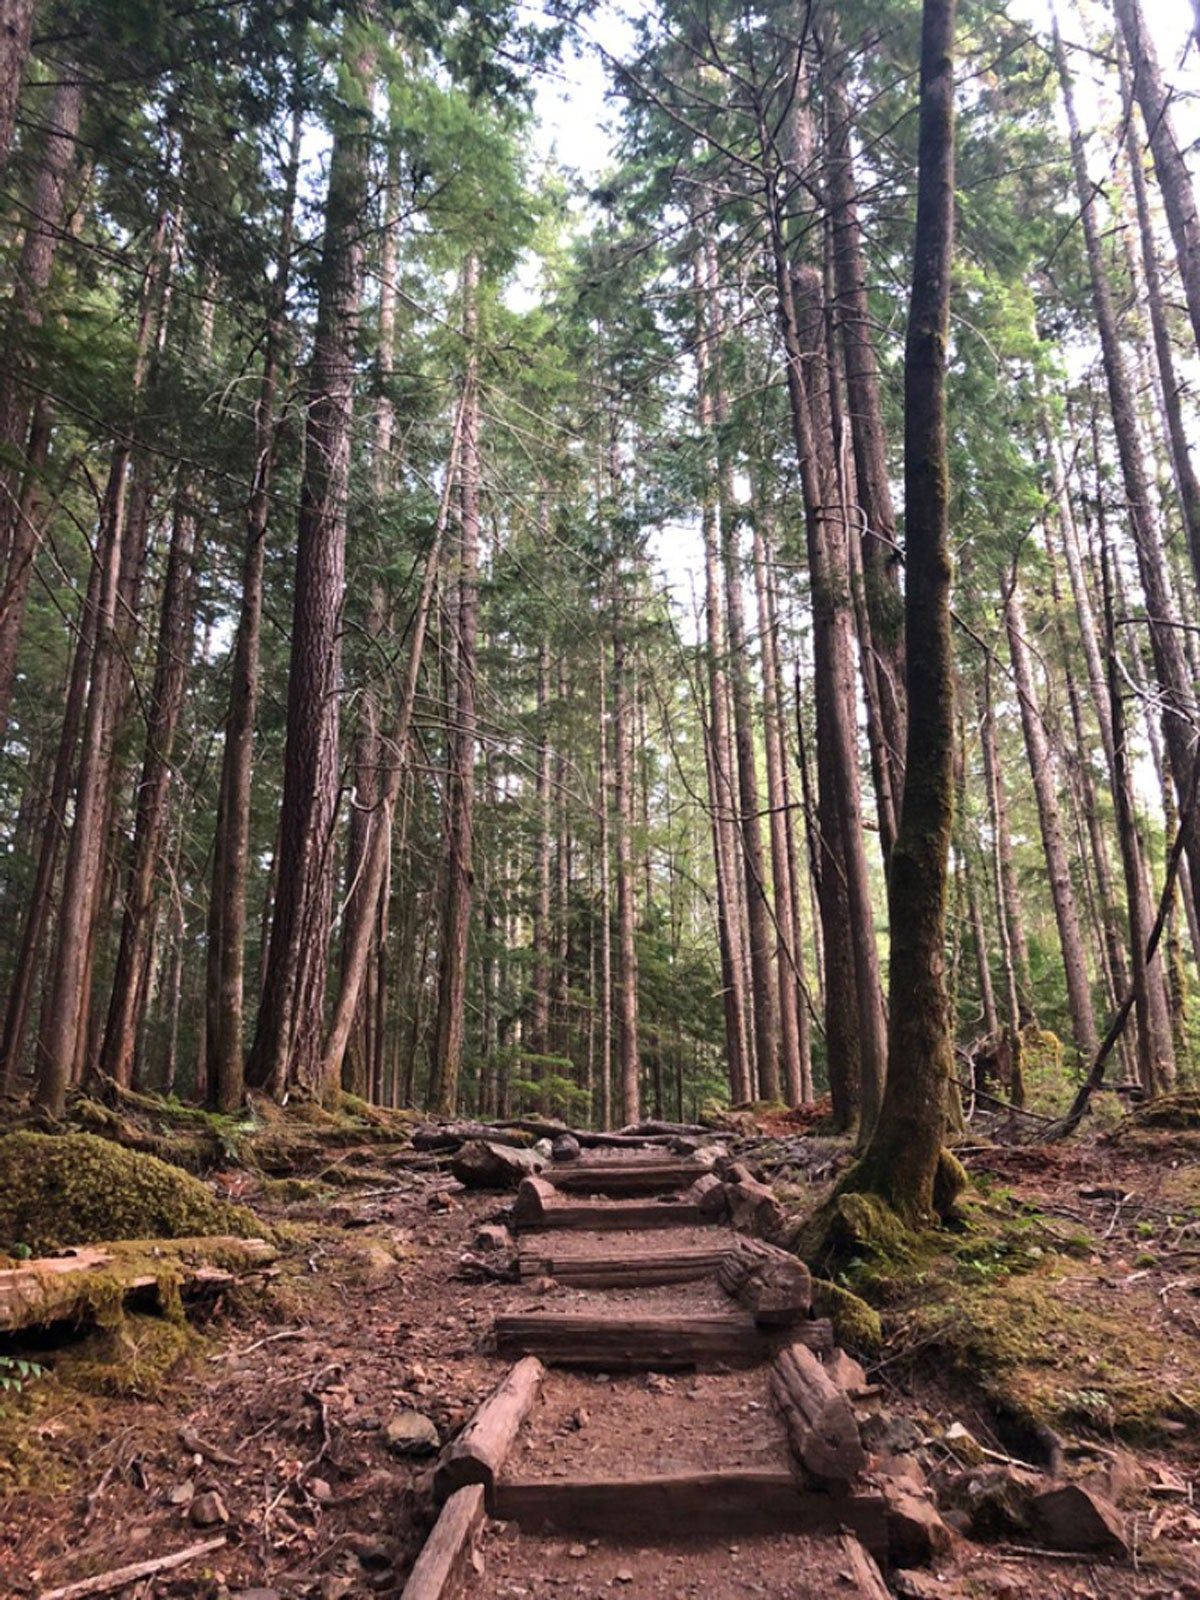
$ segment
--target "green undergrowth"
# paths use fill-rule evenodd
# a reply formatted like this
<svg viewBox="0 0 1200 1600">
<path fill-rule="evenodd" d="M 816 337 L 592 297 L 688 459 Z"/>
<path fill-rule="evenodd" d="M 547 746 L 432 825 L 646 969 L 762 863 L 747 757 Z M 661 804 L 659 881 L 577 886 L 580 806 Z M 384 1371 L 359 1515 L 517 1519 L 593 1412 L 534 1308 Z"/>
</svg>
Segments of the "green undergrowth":
<svg viewBox="0 0 1200 1600">
<path fill-rule="evenodd" d="M 842 1195 L 840 1213 L 846 1232 L 834 1273 L 835 1286 L 881 1312 L 885 1349 L 893 1356 L 968 1385 L 983 1395 L 995 1412 L 1028 1430 L 1086 1431 L 1138 1442 L 1200 1424 L 1200 1355 L 1189 1340 L 1167 1338 L 1147 1306 L 1143 1315 L 1112 1288 L 1111 1273 L 1096 1252 L 1096 1241 L 1081 1227 L 1047 1215 L 1002 1191 L 972 1197 L 962 1207 L 957 1229 L 902 1230 L 876 1201 Z"/>
<path fill-rule="evenodd" d="M 0 1136 L 0 1251 L 22 1246 L 39 1255 L 76 1244 L 123 1239 L 175 1238 L 209 1234 L 255 1235 L 264 1233 L 264 1225 L 248 1209 L 218 1201 L 198 1179 L 157 1157 L 129 1149 L 93 1134 L 71 1133 L 57 1135 L 21 1131 Z"/>
</svg>

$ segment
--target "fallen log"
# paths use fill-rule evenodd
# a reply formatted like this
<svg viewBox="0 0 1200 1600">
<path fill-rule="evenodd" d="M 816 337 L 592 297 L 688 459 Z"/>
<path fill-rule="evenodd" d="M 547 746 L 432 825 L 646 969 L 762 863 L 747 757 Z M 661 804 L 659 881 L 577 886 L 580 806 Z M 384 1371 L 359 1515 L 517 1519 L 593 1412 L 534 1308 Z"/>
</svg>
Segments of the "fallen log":
<svg viewBox="0 0 1200 1600">
<path fill-rule="evenodd" d="M 521 1426 L 539 1394 L 545 1373 L 543 1365 L 536 1357 L 528 1356 L 517 1362 L 482 1404 L 459 1436 L 443 1449 L 434 1474 L 434 1494 L 440 1504 L 466 1485 L 481 1484 L 489 1501 L 493 1486 Z"/>
<path fill-rule="evenodd" d="M 665 1251 L 600 1255 L 574 1255 L 557 1253 L 547 1247 L 520 1253 L 519 1276 L 523 1279 L 551 1277 L 561 1283 L 583 1288 L 601 1288 L 644 1287 L 702 1279 L 716 1272 L 726 1253 L 724 1245 Z"/>
<path fill-rule="evenodd" d="M 670 1160 L 628 1160 L 609 1162 L 581 1162 L 577 1165 L 552 1169 L 547 1175 L 550 1182 L 562 1193 L 604 1195 L 612 1197 L 626 1197 L 673 1193 L 688 1189 L 698 1179 L 711 1174 L 711 1162 L 677 1158 Z"/>
<path fill-rule="evenodd" d="M 822 1483 L 845 1484 L 857 1476 L 868 1465 L 857 1422 L 845 1393 L 836 1386 L 809 1348 L 797 1340 L 778 1352 L 771 1373 L 771 1392 L 784 1418 L 793 1454 L 808 1474 Z"/>
<path fill-rule="evenodd" d="M 449 1591 L 470 1554 L 474 1539 L 485 1515 L 485 1496 L 482 1484 L 473 1484 L 460 1489 L 447 1500 L 411 1572 L 402 1592 L 401 1600 L 441 1600 Z"/>
<path fill-rule="evenodd" d="M 619 1131 L 622 1136 L 642 1137 L 651 1136 L 675 1137 L 682 1136 L 712 1137 L 712 1130 L 704 1125 L 671 1122 L 662 1120 L 644 1120 L 639 1122 L 622 1127 Z"/>
<path fill-rule="evenodd" d="M 718 1274 L 721 1287 L 754 1314 L 757 1321 L 763 1325 L 784 1326 L 803 1320 L 811 1310 L 812 1298 L 811 1273 L 800 1259 L 762 1240 L 744 1236 L 738 1238 L 727 1252 Z"/>
<path fill-rule="evenodd" d="M 498 1353 L 509 1360 L 530 1353 L 549 1365 L 609 1372 L 697 1370 L 754 1366 L 773 1357 L 779 1339 L 746 1315 L 670 1315 L 619 1317 L 611 1311 L 596 1313 L 531 1312 L 500 1315 L 494 1320 Z M 818 1349 L 832 1347 L 832 1329 L 828 1322 L 814 1321 L 787 1332 L 792 1340 L 812 1340 Z"/>
<path fill-rule="evenodd" d="M 826 1493 L 802 1488 L 790 1472 L 779 1470 L 729 1469 L 714 1471 L 659 1474 L 642 1477 L 550 1480 L 501 1478 L 496 1485 L 493 1515 L 531 1532 L 548 1530 L 617 1536 L 671 1533 L 672 1537 L 699 1533 L 711 1536 L 786 1531 L 829 1535 L 850 1527 L 873 1553 L 885 1556 L 887 1541 L 884 1501 L 876 1494 Z"/>
<path fill-rule="evenodd" d="M 535 1175 L 547 1165 L 542 1156 L 531 1150 L 503 1144 L 494 1140 L 477 1139 L 465 1142 L 454 1155 L 450 1164 L 453 1175 L 468 1189 L 516 1189 L 524 1178 Z"/>
<path fill-rule="evenodd" d="M 276 1259 L 278 1251 L 265 1240 L 214 1236 L 160 1241 L 123 1241 L 82 1247 L 70 1255 L 37 1259 L 15 1268 L 0 1271 L 0 1331 L 9 1332 L 28 1327 L 88 1319 L 98 1310 L 147 1290 L 187 1293 L 213 1292 L 235 1281 L 238 1273 L 267 1265 Z"/>
<path fill-rule="evenodd" d="M 588 1230 L 638 1229 L 691 1226 L 714 1219 L 702 1216 L 698 1204 L 686 1201 L 573 1201 L 560 1198 L 554 1186 L 543 1177 L 524 1179 L 519 1187 L 513 1213 L 513 1223 L 517 1228 L 534 1229 L 565 1228 Z"/>
</svg>

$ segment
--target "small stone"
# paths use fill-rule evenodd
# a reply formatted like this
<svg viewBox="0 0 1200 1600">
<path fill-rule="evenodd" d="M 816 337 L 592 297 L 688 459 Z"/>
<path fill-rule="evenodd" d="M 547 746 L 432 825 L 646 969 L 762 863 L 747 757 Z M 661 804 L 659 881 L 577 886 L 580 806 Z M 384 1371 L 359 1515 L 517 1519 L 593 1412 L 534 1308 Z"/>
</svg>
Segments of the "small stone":
<svg viewBox="0 0 1200 1600">
<path fill-rule="evenodd" d="M 212 1527 L 229 1522 L 229 1513 L 219 1492 L 215 1491 L 207 1491 L 192 1499 L 188 1512 L 189 1519 L 197 1527 Z"/>
<path fill-rule="evenodd" d="M 587 1547 L 582 1544 L 572 1544 L 567 1552 L 569 1557 L 573 1559 L 584 1559 L 587 1554 Z"/>
<path fill-rule="evenodd" d="M 949 1549 L 953 1536 L 933 1504 L 905 1487 L 886 1479 L 882 1485 L 886 1503 L 889 1555 L 893 1565 L 910 1567 L 926 1565 Z"/>
<path fill-rule="evenodd" d="M 483 1224 L 476 1232 L 472 1245 L 478 1251 L 506 1251 L 510 1246 L 512 1241 L 507 1229 L 497 1224 Z"/>
<path fill-rule="evenodd" d="M 307 1486 L 313 1497 L 319 1501 L 327 1501 L 332 1498 L 333 1491 L 329 1482 L 317 1476 L 308 1480 Z"/>
<path fill-rule="evenodd" d="M 827 1374 L 834 1383 L 844 1391 L 852 1393 L 867 1387 L 868 1383 L 866 1371 L 860 1363 L 840 1348 L 836 1348 L 825 1360 L 824 1364 Z"/>
<path fill-rule="evenodd" d="M 531 1149 L 546 1160 L 551 1160 L 553 1152 L 553 1146 L 550 1140 L 545 1137 L 536 1141 Z"/>
<path fill-rule="evenodd" d="M 1078 1484 L 1069 1483 L 1053 1486 L 1034 1496 L 1031 1507 L 1035 1525 L 1050 1548 L 1071 1551 L 1091 1551 L 1123 1555 L 1128 1552 L 1123 1520 L 1116 1507 L 1098 1493 Z"/>
<path fill-rule="evenodd" d="M 631 1584 L 634 1580 L 634 1575 L 629 1569 L 623 1568 L 616 1573 L 614 1579 L 614 1583 L 621 1584 Z"/>
<path fill-rule="evenodd" d="M 579 1431 L 586 1427 L 590 1419 L 589 1412 L 583 1407 L 579 1407 L 568 1417 L 568 1427 L 575 1431 Z"/>
<path fill-rule="evenodd" d="M 569 1162 L 577 1160 L 581 1153 L 581 1145 L 577 1138 L 567 1132 L 557 1136 L 553 1141 L 551 1149 L 551 1159 L 556 1162 Z"/>
<path fill-rule="evenodd" d="M 383 1430 L 384 1438 L 388 1448 L 398 1455 L 411 1456 L 423 1456 L 435 1453 L 441 1444 L 436 1424 L 427 1416 L 410 1408 L 395 1413 L 386 1423 Z"/>
<path fill-rule="evenodd" d="M 171 1505 L 178 1506 L 189 1506 L 195 1496 L 195 1482 L 190 1478 L 177 1484 L 169 1491 L 168 1500 Z"/>
</svg>

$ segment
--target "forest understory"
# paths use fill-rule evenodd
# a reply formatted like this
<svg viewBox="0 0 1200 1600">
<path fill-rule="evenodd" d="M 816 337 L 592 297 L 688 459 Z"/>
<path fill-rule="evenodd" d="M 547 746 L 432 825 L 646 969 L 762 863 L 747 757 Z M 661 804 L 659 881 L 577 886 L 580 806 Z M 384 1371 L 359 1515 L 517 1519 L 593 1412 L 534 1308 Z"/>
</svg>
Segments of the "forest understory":
<svg viewBox="0 0 1200 1600">
<path fill-rule="evenodd" d="M 0 1399 L 0 1587 L 14 1597 L 86 1592 L 198 1597 L 399 1595 L 435 1517 L 431 1465 L 509 1366 L 496 1355 L 493 1316 L 511 1309 L 578 1312 L 603 1297 L 609 1314 L 711 1308 L 715 1282 L 598 1292 L 550 1277 L 513 1282 L 513 1189 L 466 1188 L 452 1175 L 463 1126 L 333 1115 L 281 1118 L 244 1137 L 236 1165 L 204 1149 L 196 1128 L 149 1102 L 108 1112 L 110 1138 L 93 1134 L 99 1160 L 151 1142 L 202 1168 L 206 1200 L 272 1242 L 278 1257 L 198 1299 L 115 1305 L 104 1293 L 71 1323 L 4 1336 L 5 1355 L 40 1369 Z M 838 1342 L 866 1368 L 858 1417 L 871 1462 L 939 1510 L 933 1543 L 888 1568 L 891 1593 L 921 1596 L 1192 1596 L 1200 1593 L 1200 1300 L 1200 1106 L 1182 1095 L 1066 1144 L 1009 1143 L 973 1133 L 960 1147 L 974 1187 L 958 1221 L 885 1250 L 865 1247 L 839 1269 L 838 1285 L 863 1299 L 833 1310 Z M 623 1537 L 532 1533 L 489 1516 L 450 1595 L 870 1596 L 835 1540 L 782 1531 L 707 1536 L 685 1522 Z M 550 1478 L 760 1465 L 771 1456 L 775 1410 L 762 1368 L 716 1372 L 552 1373 L 514 1448 L 515 1462 Z M 683 1142 L 717 1149 L 770 1180 L 787 1223 L 809 1214 L 851 1159 L 846 1142 L 827 1134 L 828 1106 L 739 1114 Z M 1028 1497 L 1046 1482 L 1083 1484 L 1094 1501 L 1051 1535 L 1030 1517 Z M 70 1583 L 219 1539 L 175 1572 L 89 1590 Z M 47 1249 L 71 1239 L 70 1212 L 42 1205 Z M 162 1203 L 112 1188 L 107 1204 L 127 1227 L 123 1205 L 162 1217 Z M 529 1154 L 534 1131 L 491 1129 L 497 1145 Z M 581 1254 L 627 1235 L 578 1235 Z M 35 1202 L 0 1227 L 33 1229 Z M 660 1148 L 617 1152 L 625 1161 L 662 1157 Z M 87 1237 L 106 1237 L 102 1200 Z M 137 1152 L 126 1177 L 158 1158 Z M 587 1148 L 575 1164 L 612 1154 Z"/>
</svg>

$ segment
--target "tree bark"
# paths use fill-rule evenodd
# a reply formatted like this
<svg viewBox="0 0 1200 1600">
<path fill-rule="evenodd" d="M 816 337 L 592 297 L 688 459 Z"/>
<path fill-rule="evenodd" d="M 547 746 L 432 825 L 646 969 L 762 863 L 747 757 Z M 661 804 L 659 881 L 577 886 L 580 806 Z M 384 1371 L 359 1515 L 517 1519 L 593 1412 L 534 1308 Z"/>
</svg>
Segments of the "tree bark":
<svg viewBox="0 0 1200 1600">
<path fill-rule="evenodd" d="M 1056 56 L 1070 134 L 1071 152 L 1082 219 L 1095 316 L 1100 337 L 1103 365 L 1130 525 L 1147 605 L 1150 643 L 1163 704 L 1163 735 L 1170 755 L 1193 894 L 1200 890 L 1200 826 L 1187 804 L 1196 757 L 1196 733 L 1190 717 L 1192 684 L 1167 573 L 1146 463 L 1147 457 L 1121 341 L 1105 264 L 1095 203 L 1065 50 L 1055 27 Z M 1121 10 L 1136 9 L 1136 0 L 1118 0 Z M 1200 311 L 1200 273 L 1198 269 L 1196 310 Z M 1131 44 L 1131 55 L 1136 62 L 1139 51 Z"/>
<path fill-rule="evenodd" d="M 18 105 L 31 43 L 34 0 L 0 0 L 0 174 L 7 167 L 15 128 Z"/>
<path fill-rule="evenodd" d="M 1181 399 L 1182 387 L 1177 374 L 1155 241 L 1145 174 L 1135 126 L 1132 85 L 1127 58 L 1118 35 L 1118 55 L 1126 120 L 1126 154 L 1131 173 L 1146 295 L 1175 486 L 1187 535 L 1188 549 L 1196 582 L 1200 585 L 1200 484 L 1193 463 Z"/>
<path fill-rule="evenodd" d="M 116 688 L 122 671 L 118 596 L 125 562 L 129 472 L 133 454 L 133 436 L 127 433 L 114 447 L 101 511 L 94 558 L 100 566 L 94 644 L 73 817 L 62 886 L 58 921 L 38 1045 L 37 1103 L 52 1116 L 61 1117 L 87 1032 L 86 1000 L 90 984 L 91 957 L 104 856 L 113 753 Z M 151 246 L 141 292 L 131 385 L 135 412 L 145 382 L 159 293 L 166 267 L 167 213 L 161 212 Z"/>
<path fill-rule="evenodd" d="M 132 856 L 127 879 L 119 949 L 113 977 L 106 1030 L 100 1060 L 101 1071 L 126 1088 L 132 1083 L 134 1055 L 145 997 L 155 882 L 168 828 L 173 749 L 182 708 L 192 648 L 196 512 L 190 484 L 181 480 L 177 492 L 162 600 L 155 674 L 149 703 L 145 752 L 138 789 Z"/>
<path fill-rule="evenodd" d="M 269 955 L 247 1080 L 277 1096 L 289 1082 L 322 1094 L 331 1088 L 323 1076 L 324 1009 L 332 901 L 334 831 L 338 782 L 339 700 L 346 529 L 356 352 L 364 257 L 362 218 L 370 188 L 370 100 L 376 53 L 367 36 L 371 0 L 359 0 L 346 14 L 344 45 L 352 94 L 334 130 L 317 293 L 317 325 L 308 387 L 304 471 L 300 499 L 278 869 Z"/>
<path fill-rule="evenodd" d="M 445 888 L 431 1100 L 434 1110 L 449 1116 L 456 1108 L 465 1033 L 466 980 L 473 873 L 474 774 L 476 742 L 476 656 L 478 621 L 479 511 L 480 469 L 477 331 L 478 262 L 469 255 L 463 273 L 463 319 L 468 361 L 463 412 L 459 534 L 456 556 L 457 622 L 453 693 L 453 725 L 450 731 L 445 844 Z"/>
<path fill-rule="evenodd" d="M 906 656 L 908 722 L 905 779 L 898 834 L 889 873 L 890 991 L 887 1083 L 881 1113 L 855 1182 L 882 1195 L 903 1217 L 918 1218 L 932 1210 L 953 1069 L 953 1033 L 945 989 L 945 936 L 947 867 L 953 818 L 954 691 L 950 609 L 949 488 L 945 393 L 954 219 L 954 0 L 925 0 L 922 25 L 917 210 L 912 287 L 905 357 Z"/>
<path fill-rule="evenodd" d="M 1128 51 L 1133 80 L 1132 87 L 1141 108 L 1176 255 L 1193 333 L 1200 347 L 1200 223 L 1193 186 L 1181 146 L 1177 139 L 1170 111 L 1170 95 L 1164 83 L 1155 50 L 1139 0 L 1114 0 L 1114 7 Z M 1065 56 L 1055 30 L 1064 87 L 1069 81 Z"/>
<path fill-rule="evenodd" d="M 618 929 L 616 970 L 617 1020 L 617 1054 L 623 1121 L 628 1125 L 640 1118 L 640 1060 L 638 1021 L 638 969 L 636 939 L 635 870 L 632 845 L 633 816 L 630 671 L 626 621 L 619 570 L 614 565 L 612 611 L 613 659 L 613 764 L 617 870 L 617 915 Z"/>
<path fill-rule="evenodd" d="M 245 986 L 246 895 L 249 858 L 254 737 L 259 699 L 264 560 L 271 505 L 271 486 L 276 450 L 278 389 L 283 358 L 302 127 L 301 103 L 297 94 L 293 109 L 272 294 L 267 314 L 263 363 L 254 415 L 255 470 L 247 505 L 238 626 L 232 661 L 230 699 L 221 771 L 210 910 L 210 939 L 206 954 L 209 992 L 214 999 L 207 1037 L 209 1091 L 216 1108 L 231 1113 L 242 1100 Z"/>
<path fill-rule="evenodd" d="M 1094 1057 L 1098 1041 L 1084 942 L 1080 927 L 1068 852 L 1059 810 L 1053 757 L 1035 687 L 1020 584 L 1014 567 L 1005 601 L 1005 626 L 1037 810 L 1048 878 L 1058 931 L 1074 1042 L 1081 1060 L 1086 1063 Z"/>
<path fill-rule="evenodd" d="M 835 16 L 825 22 L 823 73 L 827 97 L 825 168 L 837 313 L 845 374 L 859 507 L 864 518 L 861 537 L 864 584 L 884 734 L 886 770 L 881 777 L 882 815 L 898 812 L 903 787 L 906 709 L 905 702 L 904 617 L 900 559 L 890 485 L 877 356 L 874 347 L 851 137 L 851 119 L 846 90 L 846 61 L 839 39 Z M 885 864 L 890 852 L 891 835 L 886 835 Z"/>
</svg>

